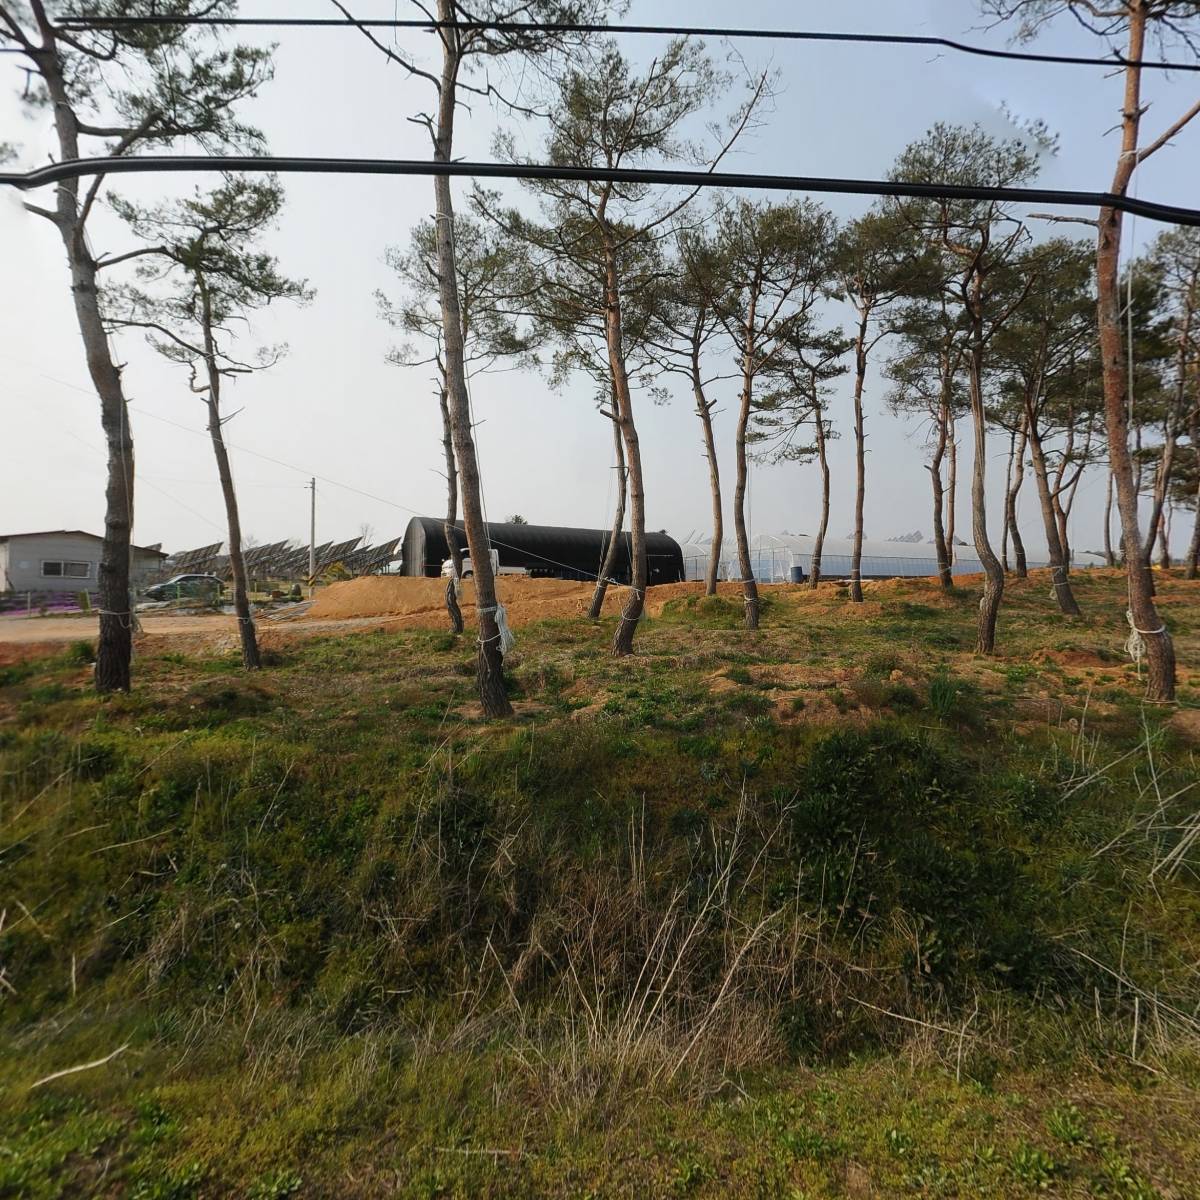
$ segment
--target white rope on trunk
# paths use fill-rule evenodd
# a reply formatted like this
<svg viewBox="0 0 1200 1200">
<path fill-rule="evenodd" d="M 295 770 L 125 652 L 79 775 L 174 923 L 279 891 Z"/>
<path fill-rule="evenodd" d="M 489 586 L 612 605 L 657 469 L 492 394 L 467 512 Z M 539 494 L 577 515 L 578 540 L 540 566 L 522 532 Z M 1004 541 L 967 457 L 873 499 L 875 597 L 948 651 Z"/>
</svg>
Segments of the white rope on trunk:
<svg viewBox="0 0 1200 1200">
<path fill-rule="evenodd" d="M 1129 627 L 1131 631 L 1125 643 L 1124 649 L 1137 667 L 1140 676 L 1141 663 L 1147 648 L 1144 638 L 1150 636 L 1157 636 L 1166 634 L 1166 628 L 1165 623 L 1155 630 L 1142 630 L 1136 627 L 1133 614 L 1131 609 L 1127 609 L 1126 616 Z"/>
<path fill-rule="evenodd" d="M 500 602 L 494 606 L 481 608 L 477 611 L 481 614 L 490 613 L 494 614 L 498 632 L 493 638 L 479 640 L 481 645 L 499 639 L 501 655 L 506 655 L 515 647 L 515 636 L 508 625 L 505 608 Z"/>
<path fill-rule="evenodd" d="M 1051 567 L 1051 579 L 1052 583 L 1048 594 L 1050 599 L 1057 599 L 1060 586 L 1066 583 L 1068 572 L 1066 567 L 1060 564 Z"/>
</svg>

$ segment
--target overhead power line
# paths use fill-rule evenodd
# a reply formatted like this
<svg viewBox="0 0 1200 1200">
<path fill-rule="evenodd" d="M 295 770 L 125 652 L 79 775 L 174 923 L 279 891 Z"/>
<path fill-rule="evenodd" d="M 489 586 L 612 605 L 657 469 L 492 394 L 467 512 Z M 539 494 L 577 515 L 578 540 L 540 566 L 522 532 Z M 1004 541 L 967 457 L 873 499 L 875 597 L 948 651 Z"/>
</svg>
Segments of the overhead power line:
<svg viewBox="0 0 1200 1200">
<path fill-rule="evenodd" d="M 463 177 L 501 179 L 553 180 L 889 196 L 918 199 L 978 200 L 1095 209 L 1109 207 L 1169 224 L 1200 226 L 1200 210 L 1111 193 L 1040 188 L 954 184 L 646 168 L 601 168 L 488 162 L 408 160 L 274 156 L 148 156 L 98 157 L 63 161 L 21 172 L 0 172 L 0 184 L 27 190 L 71 179 L 106 174 L 244 172 Z"/>
<path fill-rule="evenodd" d="M 794 41 L 933 47 L 971 55 L 1014 61 L 1113 68 L 1134 65 L 1145 69 L 1200 71 L 1200 63 L 1125 59 L 1116 53 L 1106 57 L 1061 55 L 991 48 L 937 36 L 754 28 L 585 23 L 530 23 L 470 20 L 443 22 L 426 19 L 387 19 L 259 17 L 137 16 L 97 18 L 79 15 L 63 17 L 55 27 L 67 32 L 99 31 L 141 26 L 196 25 L 224 27 L 406 29 L 434 31 L 443 28 L 455 28 L 465 31 L 572 33 L 599 33 Z"/>
</svg>

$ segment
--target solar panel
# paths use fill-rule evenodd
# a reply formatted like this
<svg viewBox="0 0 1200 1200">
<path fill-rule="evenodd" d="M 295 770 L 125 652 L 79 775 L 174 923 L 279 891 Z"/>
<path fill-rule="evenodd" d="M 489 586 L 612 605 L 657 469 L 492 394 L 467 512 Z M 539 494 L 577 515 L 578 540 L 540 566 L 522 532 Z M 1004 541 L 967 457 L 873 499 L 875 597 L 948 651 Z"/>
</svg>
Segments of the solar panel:
<svg viewBox="0 0 1200 1200">
<path fill-rule="evenodd" d="M 206 573 L 218 555 L 223 543 L 219 542 L 214 544 L 176 553 L 172 555 L 168 561 L 170 570 L 174 573 Z"/>
<path fill-rule="evenodd" d="M 401 539 L 397 537 L 386 543 L 360 548 L 342 560 L 343 566 L 354 574 L 371 574 L 385 566 L 397 557 L 396 548 Z"/>
<path fill-rule="evenodd" d="M 290 544 L 287 540 L 251 548 L 245 552 L 244 557 L 245 564 L 248 572 L 261 576 L 270 574 L 270 568 Z"/>
<path fill-rule="evenodd" d="M 371 553 L 369 558 L 360 569 L 360 573 L 366 574 L 378 572 L 400 557 L 397 549 L 402 539 L 397 537 L 374 548 Z"/>
<path fill-rule="evenodd" d="M 282 565 L 290 560 L 295 555 L 297 548 L 290 539 L 278 543 L 278 547 L 272 555 L 261 563 L 260 569 L 263 574 L 270 577 L 282 577 Z"/>
<path fill-rule="evenodd" d="M 274 570 L 276 575 L 282 579 L 293 579 L 306 578 L 308 573 L 309 552 L 307 546 L 298 546 L 280 556 L 276 563 Z"/>
<path fill-rule="evenodd" d="M 316 570 L 319 572 L 336 563 L 341 562 L 352 552 L 361 539 L 361 535 L 344 542 L 327 546 L 324 553 L 316 556 Z"/>
</svg>

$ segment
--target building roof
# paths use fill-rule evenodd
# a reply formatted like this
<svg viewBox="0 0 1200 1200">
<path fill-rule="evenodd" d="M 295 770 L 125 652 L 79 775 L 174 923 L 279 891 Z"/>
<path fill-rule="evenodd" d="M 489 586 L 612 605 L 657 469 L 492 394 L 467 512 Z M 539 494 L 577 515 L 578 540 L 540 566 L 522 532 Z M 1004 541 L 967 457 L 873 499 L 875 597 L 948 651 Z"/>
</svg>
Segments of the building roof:
<svg viewBox="0 0 1200 1200">
<path fill-rule="evenodd" d="M 33 531 L 5 534 L 0 534 L 0 543 L 4 543 L 16 538 L 59 536 L 80 536 L 103 542 L 103 538 L 90 532 L 76 529 L 74 530 L 61 529 L 57 530 Z M 162 558 L 169 557 L 161 548 L 161 542 L 148 547 L 139 546 L 131 544 L 131 549 L 141 553 L 154 554 Z"/>
</svg>

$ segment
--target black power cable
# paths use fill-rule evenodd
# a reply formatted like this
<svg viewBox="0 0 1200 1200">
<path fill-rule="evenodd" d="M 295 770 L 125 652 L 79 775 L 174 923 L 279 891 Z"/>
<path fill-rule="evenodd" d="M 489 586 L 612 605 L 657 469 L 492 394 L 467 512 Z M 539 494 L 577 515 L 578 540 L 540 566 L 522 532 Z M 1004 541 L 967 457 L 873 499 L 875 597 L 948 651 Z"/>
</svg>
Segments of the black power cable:
<svg viewBox="0 0 1200 1200">
<path fill-rule="evenodd" d="M 1200 226 L 1200 210 L 1111 193 L 1038 188 L 932 183 L 662 169 L 601 168 L 484 162 L 407 160 L 273 156 L 164 156 L 98 157 L 57 162 L 23 172 L 0 172 L 0 184 L 26 190 L 65 180 L 105 174 L 247 172 L 469 177 L 473 178 L 553 180 L 849 194 L 932 199 L 996 201 L 1096 209 L 1108 207 L 1174 225 Z"/>
<path fill-rule="evenodd" d="M 55 27 L 71 33 L 153 25 L 199 25 L 223 27 L 335 28 L 342 27 L 434 30 L 451 27 L 467 31 L 641 34 L 665 36 L 687 36 L 934 47 L 971 55 L 1014 61 L 1112 68 L 1134 66 L 1146 69 L 1200 72 L 1200 63 L 1126 59 L 1114 52 L 1111 57 L 1060 55 L 995 49 L 935 36 L 724 27 L 671 26 L 636 24 L 491 22 L 470 20 L 442 22 L 427 19 L 281 18 L 240 17 L 236 18 L 173 16 L 92 17 L 66 16 Z"/>
</svg>

